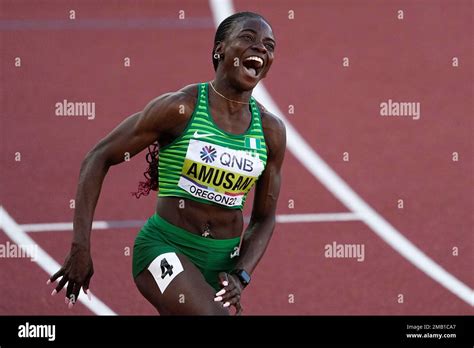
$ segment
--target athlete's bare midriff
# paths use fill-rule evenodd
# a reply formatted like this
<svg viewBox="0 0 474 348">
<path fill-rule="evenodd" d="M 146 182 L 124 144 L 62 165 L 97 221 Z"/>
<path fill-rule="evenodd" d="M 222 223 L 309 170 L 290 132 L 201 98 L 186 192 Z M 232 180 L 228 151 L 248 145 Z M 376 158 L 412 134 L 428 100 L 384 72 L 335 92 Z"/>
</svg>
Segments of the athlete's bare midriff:
<svg viewBox="0 0 474 348">
<path fill-rule="evenodd" d="M 231 209 L 220 207 L 216 205 L 206 204 L 179 197 L 159 197 L 158 199 L 156 211 L 158 215 L 173 225 L 180 227 L 193 234 L 201 235 L 207 231 L 210 235 L 207 238 L 222 239 L 228 239 L 240 236 L 243 228 L 243 215 L 241 209 Z"/>
</svg>

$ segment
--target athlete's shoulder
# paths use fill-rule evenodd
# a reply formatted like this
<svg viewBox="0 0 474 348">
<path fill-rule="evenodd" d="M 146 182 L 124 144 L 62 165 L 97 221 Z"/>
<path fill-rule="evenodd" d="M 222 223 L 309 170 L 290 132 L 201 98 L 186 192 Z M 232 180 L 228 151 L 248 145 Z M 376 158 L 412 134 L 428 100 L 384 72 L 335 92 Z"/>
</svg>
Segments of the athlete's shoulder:
<svg viewBox="0 0 474 348">
<path fill-rule="evenodd" d="M 196 102 L 198 95 L 199 85 L 201 84 L 197 83 L 193 83 L 185 86 L 175 92 L 178 95 L 183 98 L 187 98 Z"/>
<path fill-rule="evenodd" d="M 144 118 L 153 122 L 161 122 L 165 121 L 173 123 L 179 123 L 186 122 L 187 120 L 192 114 L 197 101 L 198 91 L 198 84 L 190 84 L 176 91 L 165 93 L 151 100 L 146 106 L 143 111 L 143 116 Z"/>
<path fill-rule="evenodd" d="M 260 111 L 262 127 L 266 144 L 269 151 L 269 159 L 271 158 L 275 159 L 279 163 L 281 163 L 285 152 L 286 146 L 286 128 L 284 122 L 278 117 L 266 109 L 262 104 L 257 101 L 257 104 Z"/>
<path fill-rule="evenodd" d="M 153 111 L 162 111 L 170 112 L 174 114 L 178 111 L 180 115 L 191 114 L 196 103 L 198 94 L 198 84 L 192 84 L 184 87 L 176 91 L 165 93 L 153 99 L 147 106 L 147 108 Z"/>
<path fill-rule="evenodd" d="M 169 132 L 183 127 L 189 120 L 193 112 L 196 103 L 198 92 L 198 84 L 184 86 L 179 90 L 162 94 L 149 102 L 142 111 L 136 126 L 137 128 L 152 129 L 158 132 Z"/>
<path fill-rule="evenodd" d="M 256 101 L 260 112 L 263 131 L 266 139 L 267 139 L 267 136 L 270 140 L 274 139 L 277 143 L 282 140 L 286 138 L 286 128 L 284 122 L 280 118 L 269 111 L 260 103 Z"/>
</svg>

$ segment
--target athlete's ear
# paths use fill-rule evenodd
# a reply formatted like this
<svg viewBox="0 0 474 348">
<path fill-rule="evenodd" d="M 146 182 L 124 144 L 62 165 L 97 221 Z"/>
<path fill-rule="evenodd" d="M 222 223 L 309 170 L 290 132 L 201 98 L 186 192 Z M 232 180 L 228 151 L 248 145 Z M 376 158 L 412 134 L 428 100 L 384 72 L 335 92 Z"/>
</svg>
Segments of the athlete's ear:
<svg viewBox="0 0 474 348">
<path fill-rule="evenodd" d="M 215 47 L 214 52 L 215 53 L 220 54 L 222 56 L 224 52 L 225 46 L 224 42 L 220 41 L 220 43 L 219 41 Z"/>
</svg>

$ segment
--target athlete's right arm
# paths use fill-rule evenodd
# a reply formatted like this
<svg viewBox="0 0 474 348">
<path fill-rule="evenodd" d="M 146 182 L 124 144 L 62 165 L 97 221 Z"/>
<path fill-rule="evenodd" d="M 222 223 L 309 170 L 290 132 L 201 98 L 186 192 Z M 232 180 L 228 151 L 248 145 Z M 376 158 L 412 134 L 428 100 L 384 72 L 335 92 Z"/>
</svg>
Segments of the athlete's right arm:
<svg viewBox="0 0 474 348">
<path fill-rule="evenodd" d="M 77 299 L 81 288 L 87 293 L 90 280 L 93 274 L 93 265 L 90 250 L 90 235 L 94 213 L 103 182 L 110 166 L 123 162 L 127 153 L 132 157 L 157 140 L 171 136 L 179 129 L 184 127 L 189 116 L 188 110 L 192 110 L 190 94 L 180 92 L 164 94 L 150 102 L 143 111 L 130 116 L 121 123 L 109 134 L 95 145 L 82 162 L 76 196 L 73 225 L 74 232 L 70 252 L 60 270 L 49 279 L 48 283 L 62 277 L 52 294 L 56 294 L 68 283 L 66 294 L 70 308 Z"/>
</svg>

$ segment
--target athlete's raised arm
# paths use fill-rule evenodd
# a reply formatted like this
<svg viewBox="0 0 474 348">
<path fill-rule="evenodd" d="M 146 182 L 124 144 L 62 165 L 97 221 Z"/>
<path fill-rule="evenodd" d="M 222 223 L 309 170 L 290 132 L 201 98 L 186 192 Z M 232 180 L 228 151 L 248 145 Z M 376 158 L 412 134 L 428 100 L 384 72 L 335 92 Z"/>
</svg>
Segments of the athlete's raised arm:
<svg viewBox="0 0 474 348">
<path fill-rule="evenodd" d="M 155 141 L 161 142 L 172 136 L 176 128 L 184 127 L 192 109 L 195 97 L 183 91 L 165 94 L 151 101 L 143 111 L 129 116 L 110 133 L 93 147 L 86 156 L 81 165 L 75 203 L 75 210 L 73 224 L 73 237 L 70 251 L 65 260 L 61 269 L 49 278 L 48 283 L 53 282 L 62 277 L 52 293 L 53 296 L 67 284 L 66 296 L 71 307 L 78 298 L 81 288 L 87 293 L 90 280 L 94 272 L 90 249 L 90 235 L 94 213 L 103 182 L 110 166 L 118 164 L 124 161 L 127 154 L 131 157 L 138 153 Z"/>
</svg>

